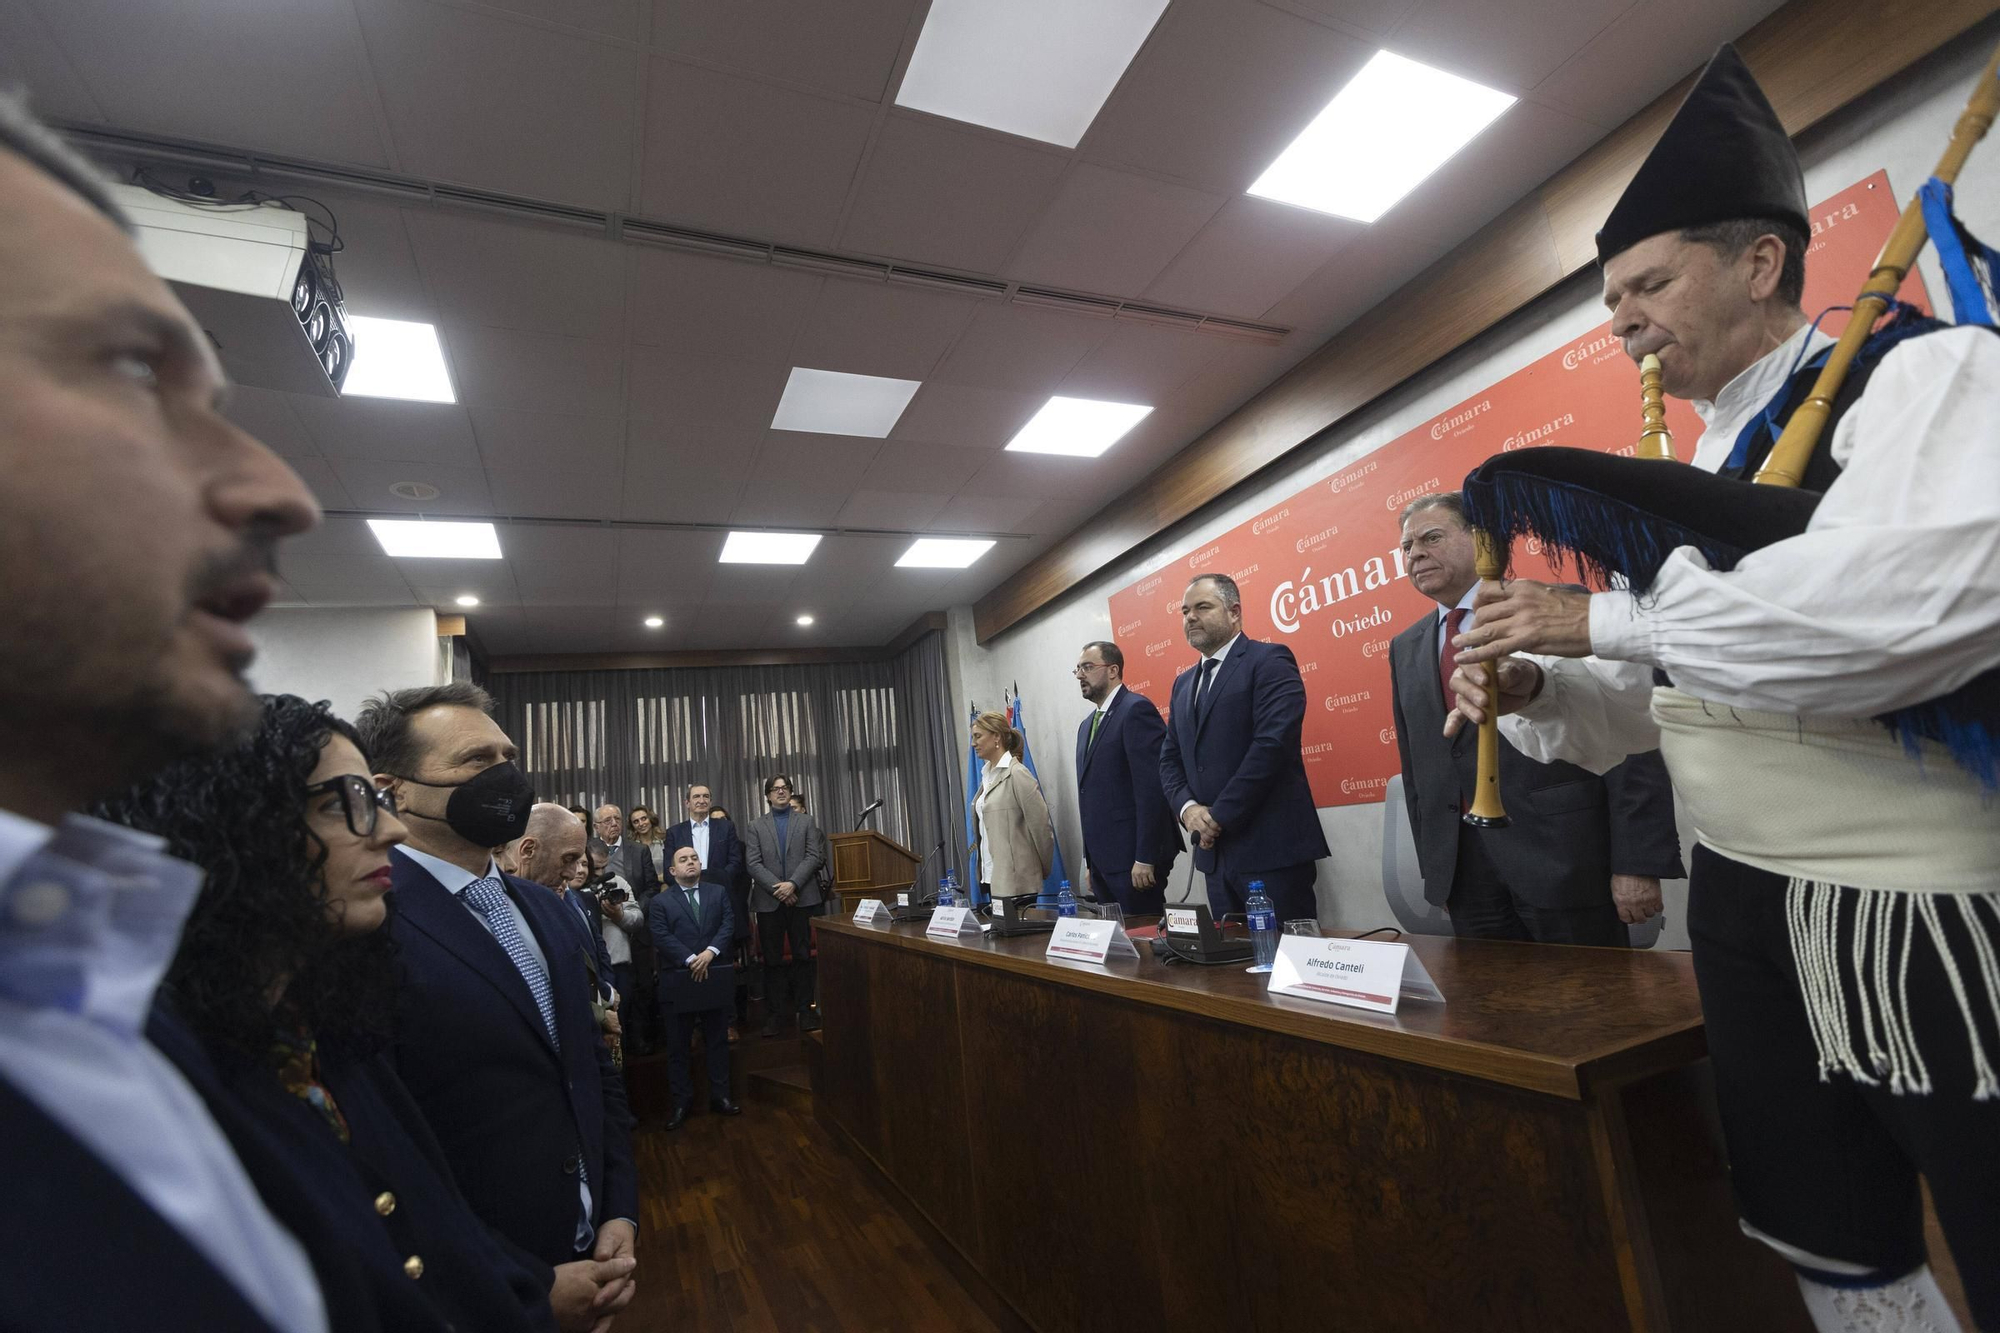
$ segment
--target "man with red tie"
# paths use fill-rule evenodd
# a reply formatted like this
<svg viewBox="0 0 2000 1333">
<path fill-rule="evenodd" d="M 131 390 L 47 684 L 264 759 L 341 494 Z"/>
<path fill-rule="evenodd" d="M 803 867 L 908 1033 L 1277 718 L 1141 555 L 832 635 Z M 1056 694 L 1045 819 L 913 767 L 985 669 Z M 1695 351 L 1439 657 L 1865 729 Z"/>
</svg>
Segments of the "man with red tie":
<svg viewBox="0 0 2000 1333">
<path fill-rule="evenodd" d="M 1670 782 L 1657 751 L 1634 755 L 1602 777 L 1569 763 L 1535 763 L 1502 740 L 1501 793 L 1511 821 L 1504 829 L 1476 829 L 1461 822 L 1462 796 L 1474 787 L 1476 739 L 1470 728 L 1447 740 L 1443 735 L 1448 680 L 1457 662 L 1453 638 L 1469 628 L 1476 589 L 1475 544 L 1456 491 L 1423 495 L 1403 512 L 1401 545 L 1411 582 L 1440 607 L 1399 633 L 1391 646 L 1392 698 L 1406 804 L 1428 901 L 1446 908 L 1458 937 L 1612 946 L 1627 945 L 1627 928 L 1661 912 L 1660 879 L 1683 877 Z"/>
</svg>

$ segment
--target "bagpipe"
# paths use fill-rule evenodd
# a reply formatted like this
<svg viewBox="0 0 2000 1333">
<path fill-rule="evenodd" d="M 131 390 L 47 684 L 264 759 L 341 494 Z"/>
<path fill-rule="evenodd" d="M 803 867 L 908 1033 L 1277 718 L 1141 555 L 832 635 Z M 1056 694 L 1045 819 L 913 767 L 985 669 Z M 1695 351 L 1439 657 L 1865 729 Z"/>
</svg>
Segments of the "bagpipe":
<svg viewBox="0 0 2000 1333">
<path fill-rule="evenodd" d="M 1466 477 L 1461 492 L 1478 547 L 1478 574 L 1488 580 L 1505 577 L 1515 542 L 1535 538 L 1559 568 L 1567 562 L 1593 587 L 1623 586 L 1643 595 L 1673 551 L 1690 546 L 1715 570 L 1729 571 L 1751 552 L 1804 533 L 1822 496 L 1800 486 L 1834 412 L 1835 402 L 1857 365 L 1869 366 L 1901 340 L 1943 325 L 1902 307 L 1894 296 L 1927 242 L 1935 239 L 1959 324 L 1993 325 L 1989 297 L 2000 265 L 2000 253 L 1976 240 L 1951 211 L 1951 189 L 1971 151 L 2000 115 L 2000 50 L 1980 75 L 1932 177 L 1904 209 L 1804 401 L 1794 409 L 1753 480 L 1731 479 L 1688 466 L 1673 467 L 1672 439 L 1665 426 L 1657 358 L 1648 357 L 1641 367 L 1643 429 L 1639 446 L 1628 456 L 1551 446 L 1492 456 Z M 1939 742 L 1991 792 L 2000 786 L 1993 722 L 2000 719 L 2000 671 L 1990 671 L 1946 696 L 1878 717 L 1914 752 L 1923 741 Z M 1498 710 L 1489 708 L 1478 732 L 1478 779 L 1465 822 L 1487 828 L 1506 824 L 1498 787 Z"/>
</svg>

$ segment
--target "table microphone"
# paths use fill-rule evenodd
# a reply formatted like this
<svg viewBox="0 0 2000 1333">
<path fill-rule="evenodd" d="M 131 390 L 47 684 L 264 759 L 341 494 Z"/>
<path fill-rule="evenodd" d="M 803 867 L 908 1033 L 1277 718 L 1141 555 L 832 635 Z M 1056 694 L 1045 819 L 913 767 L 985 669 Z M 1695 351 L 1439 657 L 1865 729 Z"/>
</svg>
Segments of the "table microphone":
<svg viewBox="0 0 2000 1333">
<path fill-rule="evenodd" d="M 872 814 L 883 807 L 885 799 L 878 797 L 861 811 L 857 821 L 856 832 L 861 831 Z"/>
</svg>

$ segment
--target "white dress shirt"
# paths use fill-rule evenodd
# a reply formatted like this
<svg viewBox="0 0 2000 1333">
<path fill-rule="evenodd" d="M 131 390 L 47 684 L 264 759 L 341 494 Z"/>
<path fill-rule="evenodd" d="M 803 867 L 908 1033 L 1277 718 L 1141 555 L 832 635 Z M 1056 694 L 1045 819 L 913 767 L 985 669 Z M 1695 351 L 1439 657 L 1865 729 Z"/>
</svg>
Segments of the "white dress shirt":
<svg viewBox="0 0 2000 1333">
<path fill-rule="evenodd" d="M 1011 752 L 1003 751 L 1001 758 L 987 766 L 983 774 L 980 789 L 975 798 L 975 808 L 981 856 L 981 872 L 979 882 L 990 885 L 993 880 L 994 866 L 990 841 L 987 835 L 984 813 L 986 797 L 997 778 L 999 771 L 1012 765 L 1013 759 Z"/>
<path fill-rule="evenodd" d="M 1831 448 L 1844 469 L 1821 501 L 1803 535 L 1752 552 L 1732 572 L 1713 572 L 1691 547 L 1674 552 L 1645 596 L 1612 591 L 1591 597 L 1590 633 L 1599 660 L 1535 659 L 1546 672 L 1542 695 L 1502 725 L 1512 743 L 1536 759 L 1566 758 L 1602 773 L 1630 752 L 1659 744 L 1650 716 L 1651 667 L 1664 668 L 1680 690 L 1703 699 L 1757 710 L 1834 718 L 1868 717 L 1936 697 L 2000 663 L 2000 452 L 1991 445 L 2000 395 L 2000 340 L 1983 330 L 1963 328 L 1914 338 L 1884 356 L 1861 398 L 1836 427 Z M 1705 422 L 1696 465 L 1718 467 L 1742 426 L 1775 394 L 1796 354 L 1796 339 L 1752 365 L 1712 404 L 1695 403 Z"/>
<path fill-rule="evenodd" d="M 691 844 L 697 852 L 700 864 L 703 869 L 709 869 L 710 821 L 705 817 L 702 821 L 690 821 L 690 832 Z"/>
<path fill-rule="evenodd" d="M 146 1017 L 201 884 L 200 869 L 162 854 L 162 840 L 72 814 L 58 830 L 0 810 L 0 1075 L 81 1142 L 207 1259 L 275 1329 L 323 1333 L 329 1322 L 311 1265 L 300 1243 L 270 1214 L 202 1100 L 176 1068 L 142 1035 Z"/>
</svg>

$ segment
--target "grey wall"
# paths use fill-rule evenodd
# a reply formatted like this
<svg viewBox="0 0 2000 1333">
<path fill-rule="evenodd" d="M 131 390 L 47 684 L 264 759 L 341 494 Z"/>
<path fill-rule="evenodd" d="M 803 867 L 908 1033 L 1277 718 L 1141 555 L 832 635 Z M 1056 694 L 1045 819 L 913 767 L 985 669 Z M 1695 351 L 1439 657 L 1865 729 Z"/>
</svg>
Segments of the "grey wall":
<svg viewBox="0 0 2000 1333">
<path fill-rule="evenodd" d="M 963 722 L 968 701 L 997 707 L 1003 689 L 1017 681 L 1028 711 L 1028 733 L 1072 868 L 1081 854 L 1072 750 L 1076 724 L 1085 711 L 1071 669 L 1081 643 L 1112 637 L 1109 594 L 1257 514 L 1272 503 L 1350 464 L 1443 410 L 1604 322 L 1594 271 L 1569 280 L 1516 316 L 1332 429 L 1324 439 L 1249 486 L 1228 496 L 982 648 L 974 642 L 970 608 L 953 609 L 947 640 L 957 717 Z M 1800 143 L 1809 199 L 1820 199 L 1884 168 L 1901 202 L 1928 176 L 2000 29 L 1991 20 L 1812 131 Z M 1380 868 L 1383 806 L 1367 805 L 1320 810 L 1332 855 L 1319 866 L 1318 891 L 1322 919 L 1330 925 L 1361 928 L 1394 923 L 1382 896 Z M 2000 142 L 1979 149 L 1958 186 L 1959 215 L 1989 240 L 2000 234 Z M 1667 885 L 1668 919 L 1658 947 L 1685 947 L 1685 883 Z M 1944 285 L 1928 251 L 1922 265 L 1934 301 L 1944 300 Z M 1183 857 L 1170 896 L 1179 896 L 1189 868 Z"/>
<path fill-rule="evenodd" d="M 440 683 L 451 680 L 450 645 L 440 646 L 435 613 L 426 608 L 275 608 L 258 617 L 249 626 L 259 654 L 249 673 L 252 684 L 261 692 L 295 694 L 309 700 L 329 699 L 338 715 L 352 720 L 363 699 L 379 691 Z"/>
</svg>

